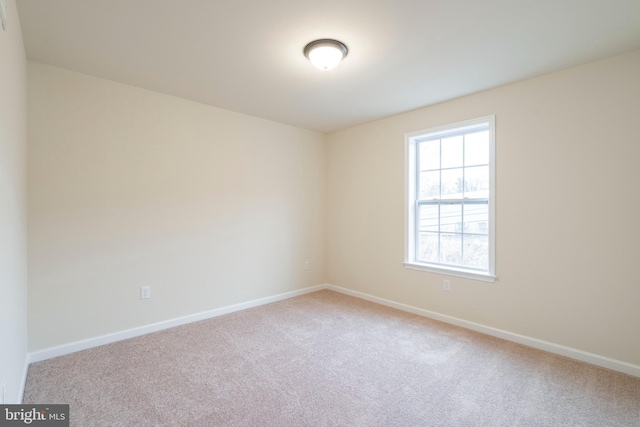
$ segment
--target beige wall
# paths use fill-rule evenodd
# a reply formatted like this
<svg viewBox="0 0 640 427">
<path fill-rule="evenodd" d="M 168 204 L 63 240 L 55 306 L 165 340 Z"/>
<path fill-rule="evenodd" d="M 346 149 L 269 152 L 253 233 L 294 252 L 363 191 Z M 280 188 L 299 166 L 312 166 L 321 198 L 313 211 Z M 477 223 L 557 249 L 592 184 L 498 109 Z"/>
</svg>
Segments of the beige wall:
<svg viewBox="0 0 640 427">
<path fill-rule="evenodd" d="M 324 283 L 325 159 L 324 135 L 40 64 L 28 62 L 29 166 L 29 347 L 32 351 Z M 139 300 L 140 286 L 151 285 L 151 300 Z M 309 271 L 303 270 L 305 259 L 312 263 Z"/>
<path fill-rule="evenodd" d="M 492 90 L 330 134 L 327 151 L 327 278 L 329 283 L 474 322 L 631 363 L 640 364 L 640 198 L 640 130 L 640 51 L 635 52 Z M 496 113 L 497 191 L 497 280 L 494 284 L 451 277 L 451 292 L 442 291 L 442 282 L 447 276 L 403 269 L 404 177 L 404 133 Z"/>
<path fill-rule="evenodd" d="M 22 377 L 27 355 L 27 287 L 26 254 L 27 228 L 26 205 L 26 158 L 27 136 L 26 101 L 26 61 L 20 25 L 14 0 L 8 0 L 6 4 L 7 18 L 7 28 L 5 32 L 0 25 L 0 100 L 0 341 L 0 394 L 4 384 L 7 384 L 7 403 L 17 403 L 21 402 Z"/>
</svg>

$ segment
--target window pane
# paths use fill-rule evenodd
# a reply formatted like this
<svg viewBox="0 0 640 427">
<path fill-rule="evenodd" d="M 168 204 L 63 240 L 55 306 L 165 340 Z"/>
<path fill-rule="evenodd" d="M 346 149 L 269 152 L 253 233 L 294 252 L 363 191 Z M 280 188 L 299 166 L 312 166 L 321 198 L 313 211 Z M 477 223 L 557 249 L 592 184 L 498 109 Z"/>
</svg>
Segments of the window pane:
<svg viewBox="0 0 640 427">
<path fill-rule="evenodd" d="M 438 233 L 420 233 L 419 238 L 417 253 L 418 261 L 429 262 L 433 262 L 435 263 L 439 262 L 438 255 Z"/>
<path fill-rule="evenodd" d="M 421 205 L 420 208 L 420 216 L 419 231 L 427 231 L 436 232 L 438 231 L 439 215 L 439 205 Z"/>
<path fill-rule="evenodd" d="M 489 239 L 487 235 L 463 235 L 464 245 L 464 266 L 478 268 L 487 270 L 488 266 Z"/>
<path fill-rule="evenodd" d="M 453 137 L 445 138 L 441 139 L 442 148 L 442 163 L 441 167 L 444 168 L 459 167 L 463 166 L 463 135 Z"/>
<path fill-rule="evenodd" d="M 419 144 L 419 170 L 431 170 L 440 168 L 440 139 L 437 140 L 427 141 Z"/>
<path fill-rule="evenodd" d="M 431 172 L 420 172 L 419 185 L 419 199 L 431 199 L 440 197 L 440 171 L 433 171 Z"/>
<path fill-rule="evenodd" d="M 463 182 L 463 171 L 462 167 L 457 169 L 445 170 L 442 171 L 442 182 L 441 189 L 442 191 L 441 198 L 445 199 L 448 198 L 452 198 L 461 199 L 463 195 L 462 196 Z"/>
<path fill-rule="evenodd" d="M 450 234 L 441 234 L 440 239 L 440 262 L 448 264 L 458 265 L 462 265 L 462 235 Z"/>
<path fill-rule="evenodd" d="M 465 166 L 481 165 L 485 165 L 489 163 L 489 131 L 483 131 L 470 134 L 466 134 L 464 138 L 464 147 L 465 151 L 464 156 L 464 162 Z"/>
<path fill-rule="evenodd" d="M 476 167 L 465 168 L 464 187 L 465 197 L 472 198 L 489 198 L 489 166 L 478 166 Z M 444 175 L 443 180 L 444 182 Z"/>
<path fill-rule="evenodd" d="M 484 234 L 488 234 L 488 223 L 489 219 L 488 210 L 488 204 L 464 204 L 464 233 Z"/>
<path fill-rule="evenodd" d="M 440 232 L 462 232 L 462 204 L 441 204 L 440 207 Z"/>
</svg>

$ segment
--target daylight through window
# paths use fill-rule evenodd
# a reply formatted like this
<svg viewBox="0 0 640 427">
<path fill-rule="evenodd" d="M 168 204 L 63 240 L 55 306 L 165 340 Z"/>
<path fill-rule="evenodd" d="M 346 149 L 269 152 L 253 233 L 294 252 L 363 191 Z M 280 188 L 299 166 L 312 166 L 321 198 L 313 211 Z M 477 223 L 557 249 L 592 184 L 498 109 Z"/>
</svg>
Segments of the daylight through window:
<svg viewBox="0 0 640 427">
<path fill-rule="evenodd" d="M 482 118 L 412 133 L 406 135 L 407 169 L 406 184 L 406 235 L 405 266 L 493 281 L 495 272 L 494 245 L 495 151 L 495 115 Z"/>
</svg>

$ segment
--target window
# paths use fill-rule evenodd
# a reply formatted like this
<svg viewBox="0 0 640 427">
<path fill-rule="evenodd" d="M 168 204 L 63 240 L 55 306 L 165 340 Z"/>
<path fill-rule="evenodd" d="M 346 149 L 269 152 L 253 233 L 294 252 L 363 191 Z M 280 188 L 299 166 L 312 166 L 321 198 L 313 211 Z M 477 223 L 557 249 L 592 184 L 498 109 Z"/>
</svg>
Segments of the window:
<svg viewBox="0 0 640 427">
<path fill-rule="evenodd" d="M 406 134 L 406 176 L 405 267 L 494 282 L 495 273 L 495 115 L 481 118 Z"/>
</svg>

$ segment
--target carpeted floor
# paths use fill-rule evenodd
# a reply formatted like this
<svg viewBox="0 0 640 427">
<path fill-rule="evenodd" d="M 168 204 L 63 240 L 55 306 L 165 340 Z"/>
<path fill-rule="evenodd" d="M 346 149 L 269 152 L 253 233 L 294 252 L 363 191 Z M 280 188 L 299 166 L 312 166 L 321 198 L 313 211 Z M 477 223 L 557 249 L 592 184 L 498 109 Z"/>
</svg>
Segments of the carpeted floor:
<svg viewBox="0 0 640 427">
<path fill-rule="evenodd" d="M 24 403 L 70 403 L 71 426 L 510 426 L 640 426 L 640 378 L 636 378 L 332 292 L 323 291 L 32 364 L 29 369 Z"/>
</svg>

